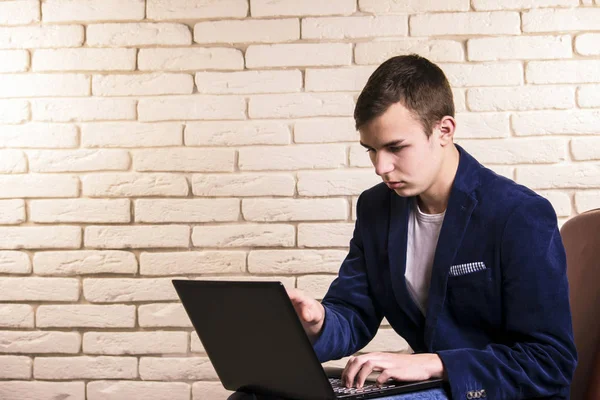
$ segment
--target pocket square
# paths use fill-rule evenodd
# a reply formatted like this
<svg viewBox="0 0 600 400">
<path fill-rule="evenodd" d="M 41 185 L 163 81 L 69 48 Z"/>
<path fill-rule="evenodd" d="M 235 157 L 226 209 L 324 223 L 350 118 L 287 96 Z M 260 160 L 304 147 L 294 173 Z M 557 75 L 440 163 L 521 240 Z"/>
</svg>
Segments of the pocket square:
<svg viewBox="0 0 600 400">
<path fill-rule="evenodd" d="M 469 263 L 454 265 L 451 266 L 450 271 L 450 276 L 459 276 L 464 275 L 486 269 L 487 268 L 484 262 L 475 262 L 473 263 Z"/>
</svg>

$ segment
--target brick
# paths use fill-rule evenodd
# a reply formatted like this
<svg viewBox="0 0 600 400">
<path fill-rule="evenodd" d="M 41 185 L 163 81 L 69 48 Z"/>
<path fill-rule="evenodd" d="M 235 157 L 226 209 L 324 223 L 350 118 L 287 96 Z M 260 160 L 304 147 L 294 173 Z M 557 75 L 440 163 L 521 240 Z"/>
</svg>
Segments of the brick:
<svg viewBox="0 0 600 400">
<path fill-rule="evenodd" d="M 6 74 L 0 76 L 0 98 L 31 97 L 48 97 L 89 96 L 90 92 L 90 79 L 88 76 L 79 74 Z"/>
<path fill-rule="evenodd" d="M 140 305 L 138 308 L 138 319 L 140 327 L 152 327 L 156 328 L 169 327 L 174 327 L 191 328 L 192 326 L 191 322 L 182 304 L 180 303 L 158 303 L 156 304 L 150 304 Z"/>
<path fill-rule="evenodd" d="M 12 227 L 0 228 L 0 248 L 5 249 L 40 249 L 63 248 L 79 248 L 81 244 L 81 228 L 74 226 L 56 226 L 50 227 L 28 226 L 21 226 L 17 227 Z"/>
<path fill-rule="evenodd" d="M 381 178 L 376 175 L 372 169 L 347 169 L 349 170 L 327 171 L 304 171 L 298 172 L 298 194 L 301 196 L 337 196 L 358 195 L 363 191 L 376 184 L 381 182 Z"/>
<path fill-rule="evenodd" d="M 394 36 L 408 36 L 408 15 L 398 15 L 396 16 L 362 16 L 319 18 L 304 18 L 302 21 L 302 39 L 349 39 Z"/>
<path fill-rule="evenodd" d="M 412 36 L 429 36 L 452 35 L 484 35 L 519 34 L 521 23 L 519 13 L 498 11 L 499 12 L 471 12 L 455 13 L 423 14 L 411 16 L 409 23 L 410 27 L 410 32 Z"/>
<path fill-rule="evenodd" d="M 13 200 L 0 200 L 0 224 L 5 224 L 10 225 L 15 224 L 19 224 L 25 221 L 26 217 L 25 210 L 25 204 L 24 200 L 15 199 Z M 0 157 L 2 157 L 5 152 L 0 150 Z M 2 166 L 4 160 L 0 160 L 0 169 Z"/>
<path fill-rule="evenodd" d="M 0 198 L 13 198 L 18 197 L 22 198 L 37 197 L 74 197 L 78 196 L 79 190 L 79 182 L 77 178 L 72 176 L 58 175 L 23 175 L 21 176 L 0 176 L 0 185 L 3 189 L 0 193 Z"/>
<path fill-rule="evenodd" d="M 24 304 L 0 304 L 0 328 L 34 328 L 34 311 L 32 306 Z M 0 357 L 0 366 L 2 366 L 2 357 Z M 2 372 L 0 372 L 0 376 L 2 376 Z M 0 371 L 2 371 L 1 367 Z"/>
<path fill-rule="evenodd" d="M 221 382 L 194 382 L 192 385 L 192 392 L 193 400 L 216 399 L 226 399 L 235 392 L 226 390 L 223 386 Z"/>
<path fill-rule="evenodd" d="M 73 125 L 61 124 L 31 123 L 23 125 L 10 125 L 0 126 L 0 147 L 30 148 L 73 148 L 78 146 L 78 132 L 77 127 Z"/>
<path fill-rule="evenodd" d="M 297 143 L 316 143 L 339 142 L 355 142 L 360 138 L 355 128 L 355 124 L 353 118 L 329 118 L 327 119 L 308 119 L 297 121 L 294 126 L 294 141 Z"/>
<path fill-rule="evenodd" d="M 194 227 L 192 235 L 192 242 L 195 247 L 289 247 L 294 246 L 295 240 L 295 229 L 293 225 L 273 224 L 236 224 L 234 225 L 212 226 L 200 226 Z"/>
<path fill-rule="evenodd" d="M 544 111 L 512 114 L 511 121 L 516 136 L 558 134 L 556 135 L 569 134 L 596 134 L 600 133 L 600 129 L 597 122 L 600 117 L 600 110 L 575 110 L 571 111 Z"/>
<path fill-rule="evenodd" d="M 194 122 L 186 123 L 184 135 L 186 146 L 222 146 L 241 145 L 264 144 L 290 144 L 290 130 L 288 126 L 285 122 L 266 121 L 222 122 L 212 122 Z"/>
<path fill-rule="evenodd" d="M 29 119 L 30 113 L 30 109 L 28 101 L 9 99 L 11 100 L 0 100 L 0 124 L 4 123 L 9 124 L 18 124 L 23 122 Z"/>
<path fill-rule="evenodd" d="M 359 5 L 360 11 L 383 14 L 392 13 L 415 13 L 435 11 L 468 11 L 470 6 L 468 0 L 453 0 L 442 2 L 424 2 L 417 0 L 400 1 L 394 0 L 359 0 Z"/>
<path fill-rule="evenodd" d="M 207 70 L 242 70 L 244 67 L 244 59 L 240 50 L 231 48 L 194 48 L 187 47 L 183 48 L 162 48 L 140 49 L 138 55 L 138 69 L 141 71 L 156 70 L 161 71 L 186 71 Z"/>
<path fill-rule="evenodd" d="M 135 306 L 123 305 L 64 305 L 60 306 L 48 305 L 42 305 L 37 308 L 36 317 L 36 326 L 46 328 L 50 327 L 59 328 L 85 327 L 102 328 L 133 328 L 135 324 L 136 311 Z"/>
<path fill-rule="evenodd" d="M 191 380 L 218 380 L 218 377 L 208 357 L 188 357 L 184 358 L 164 357 L 141 357 L 139 365 L 141 380 L 166 381 Z"/>
<path fill-rule="evenodd" d="M 66 354 L 74 354 L 79 352 L 81 348 L 81 337 L 79 333 L 75 332 L 30 331 L 0 331 L 0 353 L 17 353 L 22 354 L 26 353 L 37 354 L 57 353 Z"/>
<path fill-rule="evenodd" d="M 307 169 L 330 168 L 337 168 L 346 164 L 346 146 L 337 144 L 319 144 L 317 145 L 297 145 L 289 146 L 251 147 L 243 148 L 239 149 L 239 156 L 238 165 L 241 171 L 274 170 L 288 170 Z"/>
<path fill-rule="evenodd" d="M 54 301 L 58 302 L 69 301 L 77 301 L 79 298 L 79 280 L 72 278 L 42 278 L 38 277 L 16 278 L 10 278 L 4 277 L 0 279 L 0 300 L 7 301 Z"/>
<path fill-rule="evenodd" d="M 297 93 L 293 94 L 256 95 L 251 97 L 249 104 L 249 114 L 250 118 L 288 118 L 301 117 L 324 116 L 350 116 L 353 114 L 354 104 L 353 95 L 345 93 Z"/>
<path fill-rule="evenodd" d="M 523 84 L 523 68 L 521 62 L 496 62 L 492 63 L 470 64 L 440 64 L 439 66 L 444 72 L 449 82 L 452 87 L 493 86 L 519 86 Z"/>
<path fill-rule="evenodd" d="M 551 59 L 570 58 L 572 55 L 572 38 L 566 34 L 559 36 L 528 36 L 506 37 L 482 38 L 472 39 L 468 40 L 467 45 L 468 59 L 474 61 L 514 60 L 515 59 L 525 60 L 536 59 Z"/>
<path fill-rule="evenodd" d="M 0 356 L 0 377 L 3 379 L 30 379 L 31 375 L 32 365 L 33 363 L 31 358 L 23 356 Z"/>
<path fill-rule="evenodd" d="M 95 174 L 92 176 L 88 175 L 82 177 L 83 191 L 83 196 L 98 197 L 134 197 L 157 196 L 187 196 L 189 191 L 188 185 L 185 177 L 179 174 L 169 174 L 163 173 L 143 174 L 128 173 L 124 174 Z"/>
<path fill-rule="evenodd" d="M 546 7 L 576 7 L 580 4 L 578 0 L 504 0 L 472 0 L 473 8 L 477 11 L 503 10 L 512 9 L 517 10 Z"/>
<path fill-rule="evenodd" d="M 92 84 L 92 91 L 95 96 L 144 96 L 174 94 L 192 94 L 194 83 L 192 75 L 186 74 L 164 73 L 148 73 L 150 74 L 128 75 L 97 75 L 93 77 Z"/>
<path fill-rule="evenodd" d="M 17 1 L 6 1 L 0 2 L 0 25 L 24 25 L 39 21 L 40 21 L 40 8 L 38 0 L 19 0 Z"/>
<path fill-rule="evenodd" d="M 188 95 L 190 96 L 165 96 L 153 98 L 143 98 L 139 100 L 138 109 L 138 120 L 143 121 L 189 120 L 242 120 L 246 119 L 246 101 L 243 97 L 237 96 Z"/>
<path fill-rule="evenodd" d="M 272 43 L 276 43 L 292 41 L 300 39 L 300 24 L 298 19 L 290 19 L 256 20 L 230 20 L 201 22 L 194 25 L 194 42 L 199 43 Z"/>
<path fill-rule="evenodd" d="M 323 15 L 348 15 L 356 12 L 356 2 L 353 0 L 332 0 L 325 2 L 314 0 L 307 0 L 300 2 L 292 0 L 281 0 L 277 1 L 263 0 L 251 0 L 251 16 L 256 17 L 281 16 L 309 16 L 314 15 L 318 16 Z"/>
<path fill-rule="evenodd" d="M 313 91 L 317 92 L 324 91 L 361 91 L 364 87 L 368 79 L 375 70 L 377 66 L 360 66 L 358 67 L 307 69 L 306 71 L 305 86 L 307 91 Z"/>
<path fill-rule="evenodd" d="M 558 61 L 532 61 L 528 63 L 526 67 L 526 80 L 528 83 L 541 84 L 564 83 L 587 83 L 600 82 L 600 75 L 597 73 L 600 68 L 600 60 L 562 60 Z"/>
<path fill-rule="evenodd" d="M 0 398 L 15 400 L 28 400 L 34 398 L 37 400 L 52 400 L 57 399 L 80 400 L 85 400 L 85 382 L 49 382 L 27 381 L 6 381 L 0 383 Z"/>
<path fill-rule="evenodd" d="M 564 192 L 546 191 L 541 191 L 537 193 L 547 199 L 552 205 L 558 217 L 569 217 L 572 211 L 571 200 L 569 194 Z"/>
<path fill-rule="evenodd" d="M 502 138 L 510 136 L 510 125 L 509 114 L 505 113 L 462 113 L 456 115 L 457 125 L 455 136 L 456 139 L 481 139 Z"/>
<path fill-rule="evenodd" d="M 28 51 L 23 50 L 0 50 L 0 58 L 3 62 L 0 66 L 0 73 L 21 72 L 26 71 L 29 67 L 30 63 L 30 59 Z"/>
<path fill-rule="evenodd" d="M 511 140 L 501 139 L 497 140 L 493 139 L 489 140 L 468 140 L 460 141 L 460 144 L 471 154 L 481 162 L 485 164 L 533 164 L 556 163 L 566 160 L 567 141 L 561 138 L 533 138 L 531 139 L 521 139 Z"/>
<path fill-rule="evenodd" d="M 467 103 L 470 110 L 475 111 L 517 111 L 532 110 L 555 109 L 567 109 L 575 107 L 575 88 L 564 86 L 524 86 L 520 87 L 500 88 L 475 88 L 467 90 Z"/>
<path fill-rule="evenodd" d="M 83 285 L 83 292 L 86 300 L 93 303 L 113 303 L 128 302 L 151 301 L 168 301 L 179 300 L 174 289 L 170 278 L 145 279 L 89 278 L 84 280 Z"/>
<path fill-rule="evenodd" d="M 348 247 L 354 228 L 354 223 L 331 223 L 327 224 L 298 224 L 298 247 Z"/>
<path fill-rule="evenodd" d="M 357 214 L 356 209 L 357 208 L 358 196 L 354 196 L 353 198 L 352 196 L 352 219 L 354 222 L 357 218 Z"/>
<path fill-rule="evenodd" d="M 37 275 L 78 275 L 110 273 L 115 274 L 135 274 L 137 271 L 137 261 L 134 254 L 126 251 L 96 251 L 86 250 L 84 251 L 60 251 L 36 252 L 33 257 L 33 269 Z"/>
<path fill-rule="evenodd" d="M 188 226 L 174 225 L 146 225 L 142 226 L 89 226 L 85 228 L 85 246 L 97 248 L 113 248 L 117 249 L 128 248 L 167 248 L 188 247 L 189 243 L 190 234 Z"/>
<path fill-rule="evenodd" d="M 338 272 L 341 263 L 346 255 L 346 251 L 328 250 L 265 250 L 263 251 L 250 251 L 248 258 L 248 269 L 250 273 L 265 274 L 294 274 L 313 273 Z"/>
<path fill-rule="evenodd" d="M 301 290 L 308 295 L 313 298 L 319 300 L 323 299 L 329 288 L 329 287 L 337 275 L 309 275 L 305 276 L 299 276 L 297 279 L 297 288 Z"/>
<path fill-rule="evenodd" d="M 348 43 L 298 43 L 294 44 L 252 45 L 250 45 L 246 51 L 246 68 L 279 67 L 308 66 L 327 66 L 350 65 L 352 61 L 352 44 Z"/>
<path fill-rule="evenodd" d="M 575 40 L 575 49 L 577 53 L 585 56 L 589 56 L 600 55 L 600 34 L 596 33 L 590 33 L 586 34 L 578 35 Z"/>
<path fill-rule="evenodd" d="M 201 19 L 236 18 L 243 18 L 247 16 L 248 12 L 248 4 L 247 0 L 212 0 L 199 2 L 192 0 L 147 0 L 147 18 L 157 20 L 182 19 Z"/>
<path fill-rule="evenodd" d="M 589 85 L 587 86 L 583 86 L 578 88 L 577 95 L 577 102 L 580 108 L 589 108 L 600 107 L 600 85 Z"/>
<path fill-rule="evenodd" d="M 360 351 L 361 353 L 382 352 L 392 352 L 409 353 L 409 346 L 407 342 L 392 329 L 379 329 L 373 340 L 362 349 Z"/>
<path fill-rule="evenodd" d="M 81 124 L 81 139 L 82 147 L 165 147 L 182 145 L 183 127 L 181 123 L 173 122 L 158 123 L 118 122 L 113 123 L 89 123 Z"/>
<path fill-rule="evenodd" d="M 600 20 L 600 9 L 596 8 L 584 7 L 586 8 L 554 9 L 535 9 L 523 13 L 522 18 L 522 26 L 523 32 L 542 32 L 571 31 L 598 30 L 598 20 Z"/>
<path fill-rule="evenodd" d="M 36 357 L 34 363 L 34 375 L 35 379 L 53 380 L 54 379 L 60 380 L 93 379 L 134 379 L 138 377 L 137 370 L 137 358 L 133 357 L 121 357 L 101 356 L 97 357 L 79 356 L 77 357 Z"/>
<path fill-rule="evenodd" d="M 141 199 L 135 201 L 135 221 L 147 223 L 186 222 L 192 223 L 197 222 L 208 222 L 237 221 L 240 211 L 240 203 L 239 199 Z"/>
<path fill-rule="evenodd" d="M 391 40 L 360 43 L 355 44 L 355 63 L 360 65 L 365 64 L 370 65 L 375 64 L 379 64 L 394 56 L 406 54 L 415 53 L 427 58 L 434 62 L 461 62 L 465 60 L 463 45 L 459 41 L 445 40 L 429 40 L 408 38 L 401 41 L 393 41 Z"/>
<path fill-rule="evenodd" d="M 87 354 L 108 354 L 112 355 L 135 354 L 168 354 L 185 353 L 187 348 L 188 336 L 186 332 L 160 331 L 152 332 L 129 332 L 125 333 L 117 332 L 85 332 L 83 338 L 83 352 Z"/>
<path fill-rule="evenodd" d="M 27 161 L 23 152 L 18 150 L 0 150 L 0 173 L 8 174 L 15 173 L 23 173 L 27 172 Z"/>
<path fill-rule="evenodd" d="M 124 150 L 85 149 L 79 150 L 32 150 L 28 152 L 29 164 L 31 171 L 36 172 L 81 172 L 110 170 L 119 171 L 125 171 L 129 169 L 131 163 L 129 153 Z"/>
<path fill-rule="evenodd" d="M 572 165 L 540 166 L 530 166 L 517 168 L 517 182 L 533 189 L 576 188 L 574 189 L 585 188 L 596 188 L 600 187 L 600 164 L 592 164 Z"/>
<path fill-rule="evenodd" d="M 84 223 L 127 223 L 131 221 L 130 206 L 130 201 L 126 199 L 70 199 L 68 200 L 32 200 L 29 205 L 29 217 L 32 222 L 45 223 L 77 222 Z"/>
<path fill-rule="evenodd" d="M 42 14 L 44 22 L 64 22 L 79 21 L 83 22 L 94 21 L 105 21 L 140 20 L 144 19 L 145 13 L 145 2 L 142 0 L 86 0 L 82 1 L 64 0 L 45 0 L 42 4 Z"/>
<path fill-rule="evenodd" d="M 304 221 L 327 220 L 346 220 L 348 216 L 348 205 L 346 199 L 245 199 L 242 202 L 242 212 L 245 220 L 250 221 L 270 222 L 283 221 Z"/>
<path fill-rule="evenodd" d="M 84 41 L 84 27 L 77 25 L 48 25 L 44 26 L 37 26 L 0 28 L 0 49 L 38 49 L 62 47 L 60 48 L 78 47 L 82 45 Z"/>
<path fill-rule="evenodd" d="M 33 53 L 32 62 L 32 71 L 133 71 L 136 67 L 136 49 L 110 49 L 82 48 L 80 49 L 43 49 L 37 50 Z"/>
<path fill-rule="evenodd" d="M 0 251 L 0 273 L 7 274 L 27 274 L 31 273 L 32 269 L 31 262 L 27 253 L 23 252 L 13 251 Z"/>
<path fill-rule="evenodd" d="M 91 24 L 86 27 L 86 42 L 88 46 L 109 47 L 159 46 L 188 45 L 192 44 L 192 36 L 188 27 L 184 24 L 172 23 L 107 23 L 103 24 Z"/>
<path fill-rule="evenodd" d="M 372 167 L 373 165 L 370 160 L 369 154 L 367 152 L 364 147 L 357 143 L 350 146 L 349 157 L 349 165 L 357 167 Z"/>
<path fill-rule="evenodd" d="M 205 350 L 196 332 L 192 331 L 190 335 L 190 346 L 191 352 L 196 353 L 205 353 Z"/>
<path fill-rule="evenodd" d="M 298 70 L 284 70 L 280 71 L 254 71 L 232 72 L 218 73 L 220 72 L 200 72 L 196 73 L 195 82 L 199 93 L 208 94 L 234 94 L 257 93 L 280 93 L 297 92 L 301 90 L 303 84 L 302 73 Z"/>
<path fill-rule="evenodd" d="M 571 151 L 574 160 L 581 161 L 600 160 L 600 137 L 595 137 L 591 138 L 576 138 L 571 141 Z"/>
<path fill-rule="evenodd" d="M 600 196 L 600 191 L 596 190 L 597 191 L 593 191 L 575 192 L 575 205 L 577 213 L 581 213 L 598 208 L 598 199 Z"/>
<path fill-rule="evenodd" d="M 205 172 L 233 172 L 235 163 L 235 149 L 229 149 L 184 148 L 169 148 L 167 149 L 159 149 L 139 150 L 133 153 L 133 166 L 135 171 L 150 171 Z"/>
<path fill-rule="evenodd" d="M 32 118 L 37 121 L 60 122 L 87 121 L 133 120 L 136 119 L 136 101 L 132 99 L 127 99 L 113 98 L 109 99 L 97 98 L 88 98 L 70 99 L 36 99 L 32 101 Z"/>
<path fill-rule="evenodd" d="M 256 173 L 212 174 L 194 175 L 192 178 L 192 189 L 195 196 L 227 197 L 231 196 L 240 197 L 273 196 L 292 196 L 295 191 L 296 182 L 293 176 L 289 174 Z"/>
</svg>

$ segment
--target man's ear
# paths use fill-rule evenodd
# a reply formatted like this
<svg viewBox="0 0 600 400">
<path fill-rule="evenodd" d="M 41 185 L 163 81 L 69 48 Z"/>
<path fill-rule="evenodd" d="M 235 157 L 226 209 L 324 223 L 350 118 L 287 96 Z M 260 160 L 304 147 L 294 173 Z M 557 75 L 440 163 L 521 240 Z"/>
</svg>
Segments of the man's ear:
<svg viewBox="0 0 600 400">
<path fill-rule="evenodd" d="M 440 144 L 443 146 L 453 143 L 453 140 L 456 127 L 456 122 L 453 117 L 449 116 L 444 116 L 440 121 L 437 127 L 439 131 Z"/>
</svg>

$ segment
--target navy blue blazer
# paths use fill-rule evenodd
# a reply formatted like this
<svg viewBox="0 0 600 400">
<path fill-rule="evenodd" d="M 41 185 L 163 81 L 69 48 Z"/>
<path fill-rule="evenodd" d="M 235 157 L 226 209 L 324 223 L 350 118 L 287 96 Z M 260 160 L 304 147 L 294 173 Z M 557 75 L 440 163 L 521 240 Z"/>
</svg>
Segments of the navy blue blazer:
<svg viewBox="0 0 600 400">
<path fill-rule="evenodd" d="M 470 392 L 483 390 L 491 400 L 539 398 L 567 399 L 577 357 L 573 338 L 566 272 L 566 258 L 554 210 L 548 201 L 530 190 L 485 168 L 457 144 L 460 159 L 435 253 L 426 318 L 419 310 L 408 291 L 405 280 L 408 217 L 411 201 L 398 195 L 382 183 L 362 192 L 357 205 L 357 219 L 348 254 L 322 302 L 326 309 L 323 330 L 313 346 L 321 362 L 351 355 L 364 347 L 374 337 L 384 315 L 395 331 L 405 339 L 416 353 L 438 353 L 445 367 L 453 400 L 465 399 Z"/>
</svg>

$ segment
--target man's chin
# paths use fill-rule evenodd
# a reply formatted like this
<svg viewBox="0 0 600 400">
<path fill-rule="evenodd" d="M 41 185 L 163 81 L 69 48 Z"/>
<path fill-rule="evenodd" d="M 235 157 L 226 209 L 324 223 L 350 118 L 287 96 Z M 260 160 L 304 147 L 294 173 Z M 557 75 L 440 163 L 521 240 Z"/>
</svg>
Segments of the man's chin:
<svg viewBox="0 0 600 400">
<path fill-rule="evenodd" d="M 395 193 L 401 197 L 411 197 L 416 195 L 414 188 L 407 186 L 403 186 L 403 187 L 395 189 L 394 190 Z"/>
</svg>

